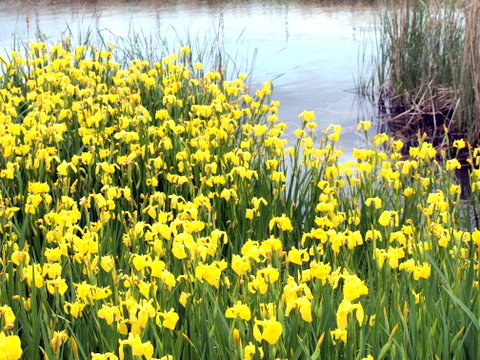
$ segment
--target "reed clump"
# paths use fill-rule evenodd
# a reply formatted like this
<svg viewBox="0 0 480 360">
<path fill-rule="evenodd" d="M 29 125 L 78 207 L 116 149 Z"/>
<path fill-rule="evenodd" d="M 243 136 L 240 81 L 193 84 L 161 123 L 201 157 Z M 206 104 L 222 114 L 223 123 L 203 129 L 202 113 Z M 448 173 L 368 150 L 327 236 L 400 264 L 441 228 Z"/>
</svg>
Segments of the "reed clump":
<svg viewBox="0 0 480 360">
<path fill-rule="evenodd" d="M 467 138 L 471 144 L 479 144 L 480 100 L 480 3 L 476 1 L 441 0 L 427 1 L 408 0 L 403 2 L 387 1 L 381 12 L 377 40 L 377 55 L 373 76 L 370 80 L 380 111 L 384 114 L 390 129 L 397 137 L 409 142 L 414 141 L 419 130 L 428 134 L 430 140 L 437 146 L 446 147 L 458 138 Z M 445 136 L 445 127 L 449 136 Z"/>
</svg>

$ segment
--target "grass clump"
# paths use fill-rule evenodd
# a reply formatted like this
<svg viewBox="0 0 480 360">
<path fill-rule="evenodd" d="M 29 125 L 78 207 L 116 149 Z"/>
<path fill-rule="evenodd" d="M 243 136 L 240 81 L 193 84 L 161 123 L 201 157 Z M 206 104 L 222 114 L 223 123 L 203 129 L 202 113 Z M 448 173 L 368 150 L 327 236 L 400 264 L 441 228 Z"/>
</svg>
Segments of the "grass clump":
<svg viewBox="0 0 480 360">
<path fill-rule="evenodd" d="M 387 1 L 380 11 L 377 40 L 377 54 L 374 67 L 374 74 L 370 80 L 370 88 L 377 100 L 381 111 L 385 115 L 388 125 L 398 138 L 414 142 L 418 131 L 426 132 L 433 143 L 437 146 L 447 147 L 455 139 L 464 138 L 469 140 L 472 145 L 478 144 L 480 113 L 480 82 L 479 75 L 480 51 L 479 47 L 480 31 L 480 4 L 476 1 L 443 0 L 439 1 L 423 1 L 410 0 L 401 2 Z M 449 139 L 445 137 L 444 126 L 448 129 Z"/>
<path fill-rule="evenodd" d="M 478 218 L 465 212 L 454 173 L 459 161 L 448 159 L 422 138 L 418 146 L 409 148 L 410 160 L 402 159 L 403 143 L 384 134 L 368 137 L 369 122 L 361 122 L 369 148 L 354 150 L 353 161 L 342 162 L 342 151 L 337 146 L 342 127 L 333 124 L 318 133 L 314 112 L 302 112 L 293 145 L 283 137 L 287 126 L 277 117 L 279 103 L 271 99 L 271 82 L 251 93 L 244 74 L 227 81 L 218 69 L 204 69 L 201 63 L 190 64 L 191 51 L 188 46 L 157 61 L 135 60 L 122 67 L 111 50 L 82 45 L 74 47 L 67 41 L 58 44 L 32 43 L 26 55 L 15 52 L 2 61 L 0 116 L 0 353 L 11 359 L 178 359 L 332 359 L 477 358 L 480 314 L 478 261 L 480 237 Z M 479 206 L 480 172 L 471 172 L 473 209 Z M 480 150 L 459 142 L 455 146 L 469 149 L 472 162 L 480 162 Z"/>
</svg>

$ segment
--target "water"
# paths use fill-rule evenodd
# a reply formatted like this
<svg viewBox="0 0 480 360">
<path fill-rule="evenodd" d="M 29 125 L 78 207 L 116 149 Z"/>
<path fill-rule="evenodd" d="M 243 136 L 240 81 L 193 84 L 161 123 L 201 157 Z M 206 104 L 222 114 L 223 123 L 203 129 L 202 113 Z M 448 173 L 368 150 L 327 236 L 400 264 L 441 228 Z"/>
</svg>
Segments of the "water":
<svg viewBox="0 0 480 360">
<path fill-rule="evenodd" d="M 0 6 L 0 49 L 11 48 L 14 34 L 23 41 L 33 41 L 38 29 L 53 41 L 59 40 L 68 25 L 74 33 L 88 27 L 106 29 L 101 33 L 108 38 L 112 34 L 128 37 L 134 31 L 142 33 L 144 37 L 166 37 L 169 44 L 174 44 L 187 30 L 191 37 L 210 40 L 217 38 L 237 65 L 245 64 L 245 68 L 253 66 L 251 81 L 252 89 L 260 87 L 262 82 L 272 79 L 274 84 L 273 99 L 280 101 L 279 118 L 289 125 L 289 140 L 293 139 L 293 132 L 299 124 L 298 114 L 304 110 L 315 110 L 320 130 L 331 124 L 342 124 L 343 134 L 340 143 L 347 158 L 354 147 L 362 147 L 361 135 L 356 132 L 357 121 L 373 118 L 373 109 L 365 102 L 360 102 L 354 92 L 355 82 L 358 78 L 358 53 L 368 42 L 368 36 L 373 30 L 373 9 L 357 2 L 331 4 L 283 0 L 257 1 L 224 1 L 192 0 L 170 1 L 138 0 L 105 0 L 67 1 L 56 0 L 24 1 L 1 1 Z"/>
</svg>

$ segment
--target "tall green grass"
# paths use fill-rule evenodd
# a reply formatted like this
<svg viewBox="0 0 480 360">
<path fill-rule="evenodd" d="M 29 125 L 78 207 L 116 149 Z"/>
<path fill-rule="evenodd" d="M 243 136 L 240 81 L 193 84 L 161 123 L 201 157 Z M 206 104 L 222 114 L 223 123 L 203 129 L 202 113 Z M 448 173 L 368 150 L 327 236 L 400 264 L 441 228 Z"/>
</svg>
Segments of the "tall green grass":
<svg viewBox="0 0 480 360">
<path fill-rule="evenodd" d="M 448 129 L 451 139 L 466 137 L 473 144 L 478 144 L 480 113 L 480 45 L 480 5 L 479 1 L 439 0 L 417 1 L 419 0 L 394 1 L 386 0 L 383 6 L 379 9 L 376 42 L 376 52 L 371 78 L 366 82 L 375 95 L 379 107 L 386 116 L 388 123 L 397 136 L 406 139 L 415 139 L 418 130 L 425 131 L 437 145 L 446 145 L 444 126 Z"/>
</svg>

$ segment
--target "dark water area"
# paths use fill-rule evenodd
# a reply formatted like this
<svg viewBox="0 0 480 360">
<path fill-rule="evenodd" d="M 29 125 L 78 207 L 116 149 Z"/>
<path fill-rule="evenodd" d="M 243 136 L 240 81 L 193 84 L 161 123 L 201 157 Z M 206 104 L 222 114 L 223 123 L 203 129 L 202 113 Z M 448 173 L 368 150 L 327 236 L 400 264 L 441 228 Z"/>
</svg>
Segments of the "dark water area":
<svg viewBox="0 0 480 360">
<path fill-rule="evenodd" d="M 292 140 L 294 131 L 299 123 L 298 114 L 305 110 L 314 110 L 319 124 L 319 131 L 331 124 L 340 124 L 343 130 L 340 143 L 347 158 L 354 147 L 363 147 L 363 141 L 356 129 L 359 120 L 369 120 L 374 118 L 374 109 L 369 103 L 356 96 L 354 89 L 359 77 L 359 53 L 370 47 L 374 28 L 374 9 L 369 5 L 358 1 L 342 2 L 277 0 L 263 1 L 213 1 L 95 0 L 76 1 L 60 0 L 48 0 L 32 1 L 0 1 L 0 51 L 6 53 L 12 48 L 14 40 L 28 42 L 36 40 L 36 34 L 40 32 L 53 42 L 61 40 L 67 27 L 73 35 L 85 33 L 86 29 L 98 29 L 106 41 L 119 37 L 127 38 L 134 33 L 139 34 L 145 39 L 165 39 L 169 47 L 173 50 L 182 43 L 182 38 L 194 38 L 207 42 L 218 41 L 237 67 L 253 70 L 250 81 L 252 89 L 259 88 L 264 81 L 273 80 L 274 88 L 272 98 L 281 102 L 279 118 L 289 125 L 288 138 Z"/>
</svg>

